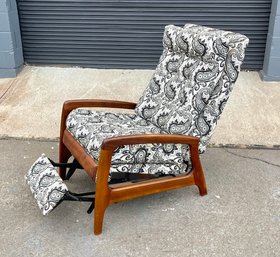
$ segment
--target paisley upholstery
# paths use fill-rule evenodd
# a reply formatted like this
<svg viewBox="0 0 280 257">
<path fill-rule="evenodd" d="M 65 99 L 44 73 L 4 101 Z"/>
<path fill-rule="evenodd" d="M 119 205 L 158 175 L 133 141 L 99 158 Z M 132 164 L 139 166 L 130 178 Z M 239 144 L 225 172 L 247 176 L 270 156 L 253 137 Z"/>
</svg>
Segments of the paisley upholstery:
<svg viewBox="0 0 280 257">
<path fill-rule="evenodd" d="M 62 200 L 65 194 L 68 190 L 67 186 L 63 182 L 63 181 L 58 174 L 56 170 L 47 157 L 44 154 L 36 160 L 31 167 L 25 177 L 26 182 L 30 187 L 32 193 L 39 207 L 44 215 L 46 215 L 54 209 Z"/>
<path fill-rule="evenodd" d="M 244 57 L 245 49 L 249 41 L 245 35 L 191 24 L 187 24 L 182 28 L 171 25 L 166 26 L 163 38 L 163 52 L 153 76 L 138 103 L 135 110 L 135 114 L 112 113 L 78 109 L 71 112 L 67 120 L 67 129 L 88 152 L 94 159 L 98 160 L 100 147 L 104 138 L 121 135 L 138 134 L 181 134 L 198 136 L 200 140 L 199 151 L 203 153 L 212 135 L 214 129 L 228 99 L 230 93 L 237 78 Z M 151 145 L 140 145 L 124 146 L 117 149 L 114 154 L 111 166 L 111 172 L 132 172 L 176 174 L 188 171 L 191 166 L 189 158 L 188 145 Z"/>
<path fill-rule="evenodd" d="M 248 38 L 240 34 L 190 24 L 186 24 L 184 28 L 177 27 L 172 25 L 166 26 L 163 39 L 164 50 L 154 74 L 148 86 L 141 97 L 135 110 L 138 115 L 144 119 L 152 123 L 167 133 L 176 134 L 185 134 L 198 136 L 201 138 L 200 147 L 200 153 L 204 152 L 207 144 L 211 137 L 214 128 L 221 114 L 233 85 L 237 78 L 244 56 L 245 49 L 248 43 Z"/>
</svg>

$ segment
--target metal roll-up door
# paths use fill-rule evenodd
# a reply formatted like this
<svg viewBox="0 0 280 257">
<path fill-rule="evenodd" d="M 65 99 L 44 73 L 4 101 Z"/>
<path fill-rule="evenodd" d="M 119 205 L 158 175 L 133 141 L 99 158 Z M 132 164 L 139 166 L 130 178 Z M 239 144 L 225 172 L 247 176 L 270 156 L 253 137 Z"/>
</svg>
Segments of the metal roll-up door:
<svg viewBox="0 0 280 257">
<path fill-rule="evenodd" d="M 19 13 L 25 61 L 30 64 L 45 64 L 49 65 L 58 64 L 74 65 L 83 67 L 106 68 L 129 68 L 154 69 L 162 50 L 162 35 L 165 24 L 171 24 L 181 26 L 187 23 L 194 23 L 243 33 L 249 37 L 250 41 L 243 69 L 258 70 L 262 68 L 269 22 L 271 4 L 271 0 L 132 0 L 17 0 Z"/>
</svg>

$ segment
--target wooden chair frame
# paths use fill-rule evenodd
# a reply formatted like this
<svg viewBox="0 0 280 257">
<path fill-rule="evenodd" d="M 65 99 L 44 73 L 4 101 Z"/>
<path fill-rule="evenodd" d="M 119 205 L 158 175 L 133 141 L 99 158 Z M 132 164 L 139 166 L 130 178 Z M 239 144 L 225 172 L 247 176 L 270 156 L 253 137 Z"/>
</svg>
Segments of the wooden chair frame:
<svg viewBox="0 0 280 257">
<path fill-rule="evenodd" d="M 206 195 L 207 191 L 205 179 L 199 157 L 198 144 L 199 146 L 199 138 L 191 136 L 182 135 L 160 134 L 131 135 L 114 137 L 105 139 L 102 144 L 99 159 L 97 164 L 94 160 L 86 151 L 66 129 L 66 120 L 68 115 L 73 109 L 87 107 L 99 107 L 114 108 L 135 109 L 137 103 L 119 101 L 90 99 L 83 100 L 70 100 L 65 102 L 62 110 L 60 134 L 59 159 L 60 162 L 67 162 L 70 157 L 74 156 L 88 174 L 96 183 L 95 205 L 94 214 L 94 234 L 98 235 L 102 233 L 102 228 L 103 220 L 106 208 L 112 203 L 161 192 L 186 186 L 195 185 L 199 188 L 199 192 L 201 196 Z M 123 145 L 142 144 L 147 144 L 149 143 L 170 143 L 187 144 L 190 148 L 190 156 L 192 164 L 192 171 L 188 174 L 180 174 L 175 177 L 169 176 L 157 178 L 135 183 L 126 182 L 112 185 L 108 184 L 108 179 L 113 152 L 118 147 Z M 62 179 L 65 179 L 66 173 L 66 168 L 60 168 L 59 173 Z"/>
</svg>

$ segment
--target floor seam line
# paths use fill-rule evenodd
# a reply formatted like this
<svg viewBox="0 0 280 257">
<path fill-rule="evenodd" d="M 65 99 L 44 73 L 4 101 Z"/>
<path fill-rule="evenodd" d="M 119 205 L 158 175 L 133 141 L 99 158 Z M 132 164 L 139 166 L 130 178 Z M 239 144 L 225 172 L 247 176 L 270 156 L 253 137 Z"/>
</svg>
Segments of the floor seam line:
<svg viewBox="0 0 280 257">
<path fill-rule="evenodd" d="M 226 152 L 238 157 L 245 158 L 243 159 L 248 159 L 260 161 L 267 164 L 280 168 L 280 165 L 264 160 L 259 158 L 246 156 L 238 154 L 232 152 L 227 149 L 224 149 Z"/>
</svg>

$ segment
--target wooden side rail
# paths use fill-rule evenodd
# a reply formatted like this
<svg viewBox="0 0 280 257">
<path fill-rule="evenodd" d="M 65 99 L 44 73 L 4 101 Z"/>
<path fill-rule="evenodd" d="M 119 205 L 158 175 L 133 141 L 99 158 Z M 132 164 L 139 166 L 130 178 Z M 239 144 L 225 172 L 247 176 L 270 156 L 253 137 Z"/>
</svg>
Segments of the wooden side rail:
<svg viewBox="0 0 280 257">
<path fill-rule="evenodd" d="M 117 185 L 110 185 L 110 203 L 112 203 L 126 200 L 143 196 L 179 188 L 187 186 L 195 185 L 195 181 L 192 174 L 186 175 L 187 174 L 182 174 L 175 177 L 169 176 L 161 178 L 156 178 L 141 182 L 127 184 L 122 186 L 121 184 Z"/>
</svg>

